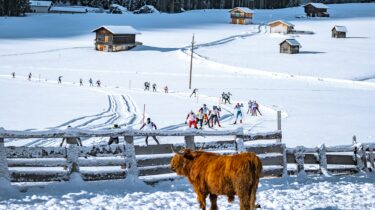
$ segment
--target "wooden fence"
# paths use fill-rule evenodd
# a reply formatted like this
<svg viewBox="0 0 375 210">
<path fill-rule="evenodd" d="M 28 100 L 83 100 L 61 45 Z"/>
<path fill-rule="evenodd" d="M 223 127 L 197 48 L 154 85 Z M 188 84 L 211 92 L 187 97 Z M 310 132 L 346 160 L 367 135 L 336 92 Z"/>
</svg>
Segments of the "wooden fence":
<svg viewBox="0 0 375 210">
<path fill-rule="evenodd" d="M 326 175 L 356 173 L 362 171 L 366 172 L 375 170 L 373 151 L 375 144 L 358 144 L 355 140 L 352 145 L 329 147 L 323 145 L 313 148 L 300 147 L 288 148 L 281 141 L 282 136 L 281 131 L 255 134 L 245 134 L 242 130 L 226 131 L 186 131 L 154 132 L 129 130 L 110 131 L 89 131 L 73 129 L 62 131 L 34 132 L 0 131 L 0 178 L 4 178 L 14 182 L 33 182 L 62 181 L 69 180 L 72 173 L 79 173 L 83 180 L 90 181 L 116 179 L 123 179 L 130 175 L 138 177 L 148 183 L 153 183 L 163 180 L 171 180 L 178 177 L 170 170 L 169 165 L 173 153 L 171 148 L 172 144 L 152 145 L 147 147 L 134 145 L 134 137 L 147 135 L 184 137 L 185 143 L 172 145 L 177 148 L 182 147 L 194 149 L 201 149 L 222 154 L 233 154 L 246 151 L 255 152 L 261 159 L 264 167 L 263 176 L 270 177 L 278 177 L 298 174 L 299 175 L 314 173 Z M 124 136 L 124 145 L 98 146 L 80 147 L 74 146 L 65 148 L 57 147 L 4 147 L 4 138 L 52 138 L 75 137 L 109 137 L 112 136 Z M 230 136 L 233 140 L 222 141 L 200 142 L 195 141 L 195 136 Z M 277 140 L 273 143 L 253 145 L 245 142 L 261 139 Z"/>
</svg>

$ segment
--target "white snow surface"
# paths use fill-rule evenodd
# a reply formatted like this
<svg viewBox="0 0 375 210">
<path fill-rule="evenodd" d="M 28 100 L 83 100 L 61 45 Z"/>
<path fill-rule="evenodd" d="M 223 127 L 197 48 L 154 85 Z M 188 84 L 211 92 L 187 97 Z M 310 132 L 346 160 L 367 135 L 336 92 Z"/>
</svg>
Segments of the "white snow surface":
<svg viewBox="0 0 375 210">
<path fill-rule="evenodd" d="M 174 209 L 200 209 L 195 194 L 189 183 L 184 179 L 177 180 L 172 182 L 168 181 L 158 183 L 156 186 L 148 186 L 136 179 L 94 182 L 82 182 L 78 177 L 71 181 L 47 185 L 41 184 L 31 187 L 21 184 L 15 186 L 27 192 L 22 193 L 10 190 L 5 193 L 0 190 L 0 209 L 43 209 L 47 208 L 60 209 Z M 324 177 L 312 177 L 302 180 L 297 178 L 273 179 L 262 179 L 259 186 L 257 196 L 257 201 L 263 209 L 369 209 L 375 208 L 374 191 L 375 184 L 374 175 L 357 175 L 355 176 L 322 178 Z M 234 203 L 228 204 L 226 196 L 219 196 L 218 203 L 219 209 L 239 209 L 239 201 L 236 196 Z M 210 206 L 209 198 L 206 205 Z"/>
</svg>

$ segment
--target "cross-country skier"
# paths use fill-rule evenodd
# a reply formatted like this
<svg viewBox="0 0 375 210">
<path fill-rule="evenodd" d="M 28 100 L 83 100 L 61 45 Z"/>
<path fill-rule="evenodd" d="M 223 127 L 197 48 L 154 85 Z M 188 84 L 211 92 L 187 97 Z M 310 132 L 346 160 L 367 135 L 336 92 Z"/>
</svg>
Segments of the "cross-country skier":
<svg viewBox="0 0 375 210">
<path fill-rule="evenodd" d="M 242 110 L 243 104 L 241 104 L 237 103 L 234 108 L 235 113 L 236 117 L 236 119 L 234 123 L 232 124 L 236 124 L 238 119 L 240 118 L 240 123 L 242 123 L 243 116 L 243 112 Z"/>
<path fill-rule="evenodd" d="M 139 129 L 142 130 L 144 128 L 149 131 L 154 130 L 154 129 L 157 130 L 157 126 L 152 122 L 150 118 L 147 118 L 147 122 L 143 124 L 141 128 Z M 156 137 L 157 136 L 152 136 L 152 137 L 158 145 L 160 144 Z M 149 136 L 146 136 L 145 140 L 147 147 L 148 145 L 148 140 Z"/>
<path fill-rule="evenodd" d="M 109 145 L 114 144 L 112 143 L 119 144 L 119 137 L 117 136 L 110 136 L 108 144 Z M 118 129 L 120 128 L 118 124 L 114 124 L 113 127 L 113 129 Z"/>
<path fill-rule="evenodd" d="M 144 83 L 145 89 L 143 90 L 147 91 L 145 90 L 149 90 L 150 84 L 149 82 L 146 82 Z"/>
<path fill-rule="evenodd" d="M 197 129 L 197 119 L 195 113 L 192 111 L 190 111 L 187 116 L 186 119 L 185 124 L 189 124 L 188 125 L 190 129 L 192 125 Z"/>
<path fill-rule="evenodd" d="M 28 80 L 30 81 L 32 77 L 32 73 L 30 72 L 28 76 Z"/>
<path fill-rule="evenodd" d="M 97 80 L 96 85 L 97 83 L 97 87 L 101 87 L 101 81 L 99 80 Z"/>
<path fill-rule="evenodd" d="M 81 77 L 79 81 L 81 87 L 82 85 L 83 87 L 83 79 Z"/>
<path fill-rule="evenodd" d="M 203 116 L 203 120 L 206 126 L 209 122 L 209 118 L 208 116 L 210 111 L 207 106 L 208 105 L 204 104 L 202 105 L 204 106 L 199 109 L 202 110 Z"/>
<path fill-rule="evenodd" d="M 62 82 L 62 76 L 59 76 L 58 79 L 58 84 L 61 84 Z"/>
<path fill-rule="evenodd" d="M 61 143 L 60 146 L 61 147 L 62 147 L 64 142 L 66 141 L 66 145 L 69 146 L 81 146 L 82 148 L 82 143 L 80 138 L 78 137 L 66 137 L 64 138 L 63 138 Z M 71 128 L 70 124 L 68 127 L 69 128 Z"/>
<path fill-rule="evenodd" d="M 194 88 L 193 91 L 190 96 L 191 97 L 194 95 L 195 98 L 197 95 L 197 93 L 198 89 L 196 88 Z"/>
<path fill-rule="evenodd" d="M 199 125 L 199 129 L 202 129 L 203 128 L 203 124 L 204 116 L 202 108 L 201 108 L 198 112 L 196 116 L 197 120 L 197 124 Z"/>
<path fill-rule="evenodd" d="M 257 112 L 261 115 L 262 115 L 259 109 L 259 105 L 255 100 L 253 103 L 253 112 L 254 114 L 252 115 L 257 116 Z"/>
<path fill-rule="evenodd" d="M 249 100 L 248 105 L 248 109 L 247 113 L 248 115 L 250 111 L 251 115 L 253 115 L 253 101 L 251 100 Z"/>
<path fill-rule="evenodd" d="M 12 78 L 15 78 L 15 72 L 12 72 Z"/>
<path fill-rule="evenodd" d="M 153 83 L 152 88 L 153 86 L 153 92 L 156 92 L 157 91 L 156 88 L 157 87 L 156 83 Z"/>
<path fill-rule="evenodd" d="M 91 78 L 90 77 L 89 82 L 90 86 L 94 86 L 93 83 L 93 79 Z"/>
<path fill-rule="evenodd" d="M 221 109 L 222 108 L 215 106 L 214 105 L 212 111 L 209 112 L 210 117 L 209 118 L 209 122 L 211 122 L 211 126 L 209 123 L 209 127 L 213 128 L 215 124 L 218 124 L 219 127 L 221 127 L 219 119 L 220 119 L 220 115 Z"/>
<path fill-rule="evenodd" d="M 167 84 L 164 88 L 165 93 L 168 93 L 168 87 Z"/>
</svg>

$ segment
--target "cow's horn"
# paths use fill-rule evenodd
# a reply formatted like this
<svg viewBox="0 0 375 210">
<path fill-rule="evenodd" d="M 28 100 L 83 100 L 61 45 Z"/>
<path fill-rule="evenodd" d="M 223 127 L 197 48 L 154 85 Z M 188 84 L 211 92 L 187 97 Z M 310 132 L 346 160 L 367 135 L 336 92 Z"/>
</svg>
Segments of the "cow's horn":
<svg viewBox="0 0 375 210">
<path fill-rule="evenodd" d="M 201 147 L 200 146 L 199 150 L 203 150 L 205 143 L 203 143 Z"/>
<path fill-rule="evenodd" d="M 173 146 L 175 145 L 171 145 L 171 148 L 173 152 L 177 154 L 182 156 L 184 154 L 180 152 L 176 150 L 177 149 Z"/>
</svg>

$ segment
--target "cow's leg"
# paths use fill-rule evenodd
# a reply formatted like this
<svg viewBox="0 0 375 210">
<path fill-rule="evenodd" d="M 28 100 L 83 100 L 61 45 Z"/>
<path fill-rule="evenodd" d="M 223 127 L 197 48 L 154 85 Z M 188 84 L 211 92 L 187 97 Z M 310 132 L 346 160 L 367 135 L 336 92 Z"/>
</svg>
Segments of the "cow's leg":
<svg viewBox="0 0 375 210">
<path fill-rule="evenodd" d="M 255 203 L 256 201 L 256 194 L 258 186 L 259 180 L 260 179 L 256 179 L 255 178 L 254 183 L 251 188 L 250 199 L 250 203 L 251 209 L 255 209 L 256 207 Z"/>
<path fill-rule="evenodd" d="M 210 210 L 216 210 L 218 209 L 217 202 L 217 195 L 213 194 L 210 194 L 209 199 L 210 197 L 211 206 Z"/>
<path fill-rule="evenodd" d="M 207 194 L 204 194 L 200 192 L 197 192 L 197 196 L 199 204 L 200 204 L 200 208 L 203 210 L 207 209 L 206 208 L 206 200 Z"/>
<path fill-rule="evenodd" d="M 252 189 L 240 188 L 237 192 L 238 198 L 239 196 L 240 206 L 240 210 L 253 210 L 253 208 L 251 208 L 250 201 L 250 190 Z"/>
<path fill-rule="evenodd" d="M 228 202 L 231 203 L 234 201 L 235 197 L 231 195 L 228 195 Z"/>
</svg>

